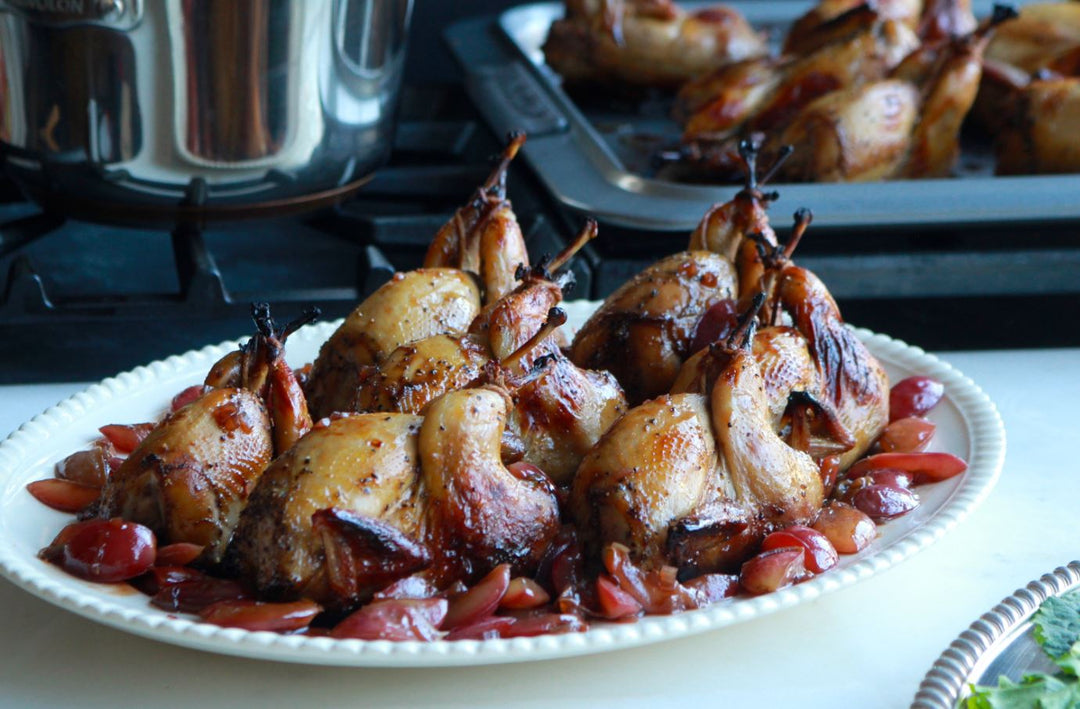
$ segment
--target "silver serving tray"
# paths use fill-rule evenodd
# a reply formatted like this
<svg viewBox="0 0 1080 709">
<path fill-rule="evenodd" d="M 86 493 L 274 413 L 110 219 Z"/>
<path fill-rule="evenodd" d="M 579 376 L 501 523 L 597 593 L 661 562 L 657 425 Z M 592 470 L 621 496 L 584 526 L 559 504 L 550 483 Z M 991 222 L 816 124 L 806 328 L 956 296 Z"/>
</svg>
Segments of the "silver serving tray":
<svg viewBox="0 0 1080 709">
<path fill-rule="evenodd" d="M 552 22 L 563 15 L 562 2 L 543 2 L 514 7 L 499 16 L 493 32 L 489 22 L 469 21 L 448 28 L 445 38 L 466 72 L 466 87 L 491 126 L 500 133 L 523 128 L 531 137 L 521 153 L 553 195 L 571 210 L 617 225 L 661 231 L 689 231 L 711 204 L 731 198 L 732 185 L 700 185 L 658 179 L 650 174 L 646 158 L 647 144 L 678 139 L 678 128 L 664 110 L 586 114 L 562 89 L 560 78 L 545 64 L 541 48 Z M 778 184 L 785 205 L 813 207 L 816 227 L 901 226 L 979 224 L 998 222 L 1080 220 L 1080 175 L 994 177 L 987 145 L 967 146 L 957 178 L 897 181 L 863 184 Z M 728 3 L 741 11 L 755 27 L 768 29 L 778 38 L 788 24 L 814 3 L 801 0 L 734 0 Z M 990 1 L 974 0 L 978 15 L 990 13 Z M 688 8 L 704 3 L 686 2 Z"/>
<path fill-rule="evenodd" d="M 953 709 L 960 700 L 970 695 L 969 685 L 997 686 L 998 676 L 1005 675 L 1014 681 L 1031 672 L 1055 673 L 1059 669 L 1050 662 L 1032 637 L 1030 617 L 1046 599 L 1080 588 L 1080 561 L 1074 561 L 1018 590 L 976 621 L 943 652 L 923 680 L 911 709 Z"/>
</svg>

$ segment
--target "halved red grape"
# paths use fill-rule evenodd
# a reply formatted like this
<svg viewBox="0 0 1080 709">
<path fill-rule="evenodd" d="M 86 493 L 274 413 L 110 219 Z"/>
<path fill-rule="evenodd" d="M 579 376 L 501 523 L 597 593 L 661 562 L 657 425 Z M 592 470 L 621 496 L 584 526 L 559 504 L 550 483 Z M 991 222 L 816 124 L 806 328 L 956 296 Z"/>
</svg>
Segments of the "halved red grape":
<svg viewBox="0 0 1080 709">
<path fill-rule="evenodd" d="M 26 489 L 38 501 L 55 510 L 68 513 L 77 513 L 87 508 L 97 500 L 102 490 L 98 487 L 61 479 L 51 478 L 37 481 L 27 484 Z"/>
<path fill-rule="evenodd" d="M 162 565 L 159 558 L 153 567 L 144 574 L 129 581 L 132 585 L 146 595 L 153 596 L 159 593 L 166 587 L 182 583 L 207 578 L 203 572 L 184 566 Z"/>
<path fill-rule="evenodd" d="M 606 619 L 615 620 L 637 616 L 641 614 L 643 609 L 642 604 L 631 595 L 619 587 L 617 582 L 605 574 L 600 574 L 596 580 L 597 600 L 599 604 L 601 613 Z"/>
<path fill-rule="evenodd" d="M 448 603 L 444 598 L 408 600 L 380 600 L 367 604 L 347 617 L 331 630 L 331 636 L 340 639 L 385 640 L 398 641 L 421 640 L 436 640 L 440 635 L 438 628 L 447 614 Z"/>
<path fill-rule="evenodd" d="M 871 484 L 859 490 L 852 498 L 852 504 L 876 521 L 886 521 L 903 515 L 915 509 L 919 503 L 917 496 L 908 489 L 886 485 L 879 485 Z"/>
<path fill-rule="evenodd" d="M 547 591 L 534 580 L 527 577 L 515 577 L 510 580 L 507 590 L 499 604 L 501 608 L 518 610 L 536 608 L 547 604 L 550 600 L 550 596 Z"/>
<path fill-rule="evenodd" d="M 692 592 L 699 608 L 736 595 L 739 589 L 739 577 L 732 574 L 710 573 L 686 581 L 681 584 Z"/>
<path fill-rule="evenodd" d="M 904 418 L 924 415 L 937 405 L 944 395 L 944 386 L 941 382 L 926 376 L 914 376 L 904 379 L 893 386 L 890 392 L 890 421 L 894 421 Z"/>
<path fill-rule="evenodd" d="M 107 456 L 103 447 L 95 445 L 91 449 L 76 452 L 56 464 L 54 474 L 56 478 L 101 488 L 105 484 L 109 471 Z"/>
<path fill-rule="evenodd" d="M 243 587 L 235 581 L 206 576 L 163 587 L 149 602 L 156 607 L 171 611 L 196 613 L 213 604 L 223 600 L 247 599 L 249 595 Z"/>
<path fill-rule="evenodd" d="M 887 426 L 879 437 L 878 442 L 883 452 L 898 452 L 903 453 L 924 451 L 929 445 L 936 430 L 936 425 L 928 420 L 917 417 L 907 417 L 893 421 Z"/>
<path fill-rule="evenodd" d="M 480 581 L 467 591 L 450 599 L 446 615 L 441 626 L 444 629 L 450 629 L 460 626 L 472 624 L 495 611 L 507 590 L 510 580 L 510 564 L 500 564 Z"/>
<path fill-rule="evenodd" d="M 141 423 L 137 424 L 109 424 L 98 429 L 113 446 L 117 453 L 124 455 L 130 454 L 155 427 L 154 423 Z"/>
<path fill-rule="evenodd" d="M 75 529 L 65 529 L 66 541 L 63 545 L 58 563 L 71 574 L 88 580 L 107 583 L 127 580 L 143 574 L 153 566 L 156 554 L 156 542 L 153 532 L 145 526 L 119 519 L 94 519 L 74 524 Z"/>
<path fill-rule="evenodd" d="M 691 346 L 690 353 L 694 353 L 719 340 L 726 339 L 738 324 L 738 318 L 737 303 L 731 299 L 724 299 L 715 303 L 706 310 L 697 326 Z"/>
<path fill-rule="evenodd" d="M 465 640 L 479 640 L 499 638 L 512 625 L 516 622 L 516 618 L 501 616 L 488 616 L 472 624 L 455 628 L 446 635 L 444 639 L 448 641 Z"/>
<path fill-rule="evenodd" d="M 952 477 L 965 471 L 968 466 L 964 460 L 952 454 L 940 452 L 924 452 L 922 453 L 882 453 L 865 458 L 856 462 L 847 472 L 848 477 L 858 477 L 872 470 L 883 469 L 898 469 L 913 475 L 914 483 L 938 482 Z"/>
<path fill-rule="evenodd" d="M 914 475 L 898 468 L 882 468 L 878 469 L 867 469 L 855 471 L 855 477 L 847 479 L 848 486 L 845 492 L 845 501 L 850 501 L 850 497 L 863 486 L 873 484 L 884 484 L 897 487 L 910 488 L 914 480 Z"/>
<path fill-rule="evenodd" d="M 876 526 L 871 518 L 861 511 L 843 503 L 834 502 L 822 509 L 812 528 L 825 535 L 839 553 L 850 554 L 856 553 L 869 546 L 876 536 Z"/>
<path fill-rule="evenodd" d="M 576 615 L 564 613 L 544 613 L 517 618 L 515 622 L 501 632 L 501 637 L 505 638 L 522 637 L 531 637 L 546 634 L 559 634 L 573 632 L 583 632 L 588 629 L 588 625 Z"/>
<path fill-rule="evenodd" d="M 188 387 L 175 396 L 172 400 L 171 405 L 171 411 L 174 412 L 195 401 L 208 392 L 212 388 L 201 384 Z"/>
<path fill-rule="evenodd" d="M 184 542 L 178 542 L 158 548 L 157 553 L 156 564 L 160 566 L 184 566 L 194 561 L 201 555 L 205 547 L 202 545 Z"/>
<path fill-rule="evenodd" d="M 419 599 L 432 597 L 437 594 L 438 590 L 431 581 L 420 575 L 415 574 L 394 582 L 374 595 L 374 600 L 387 599 Z"/>
<path fill-rule="evenodd" d="M 292 632 L 306 628 L 323 609 L 312 600 L 304 599 L 299 601 L 284 603 L 267 603 L 250 600 L 223 600 L 206 607 L 199 612 L 200 617 L 206 621 L 223 627 L 240 628 L 251 631 Z"/>
<path fill-rule="evenodd" d="M 740 575 L 740 583 L 747 592 L 756 595 L 772 592 L 802 580 L 809 576 L 804 564 L 805 554 L 804 546 L 771 549 L 761 553 L 742 564 Z"/>
<path fill-rule="evenodd" d="M 801 546 L 805 549 L 804 564 L 810 572 L 817 574 L 835 566 L 838 562 L 838 555 L 837 551 L 828 538 L 820 532 L 808 527 L 795 525 L 769 534 L 764 539 L 761 547 L 762 551 L 786 547 L 794 547 Z"/>
</svg>

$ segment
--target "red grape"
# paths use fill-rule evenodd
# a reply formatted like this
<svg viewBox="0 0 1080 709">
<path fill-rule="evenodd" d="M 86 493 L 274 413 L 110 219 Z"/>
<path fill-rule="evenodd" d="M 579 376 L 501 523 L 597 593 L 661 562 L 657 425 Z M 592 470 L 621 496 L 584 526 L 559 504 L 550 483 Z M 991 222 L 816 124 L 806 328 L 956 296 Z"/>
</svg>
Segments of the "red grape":
<svg viewBox="0 0 1080 709">
<path fill-rule="evenodd" d="M 890 421 L 915 416 L 922 416 L 932 409 L 942 398 L 944 394 L 944 386 L 941 382 L 925 376 L 915 376 L 904 379 L 893 386 L 890 392 Z"/>
<path fill-rule="evenodd" d="M 210 387 L 200 384 L 188 387 L 175 396 L 171 403 L 171 411 L 174 412 L 195 401 L 212 389 Z"/>
<path fill-rule="evenodd" d="M 96 445 L 88 450 L 79 451 L 70 455 L 56 465 L 54 474 L 56 478 L 98 487 L 104 486 L 109 470 L 107 458 L 103 448 Z"/>
<path fill-rule="evenodd" d="M 822 509 L 813 528 L 825 535 L 839 553 L 850 554 L 857 553 L 868 546 L 876 536 L 876 526 L 871 518 L 861 511 L 845 504 L 835 502 Z"/>
<path fill-rule="evenodd" d="M 915 483 L 936 482 L 947 479 L 965 471 L 968 466 L 964 460 L 952 454 L 940 452 L 925 452 L 921 453 L 883 453 L 867 457 L 855 463 L 847 472 L 848 477 L 852 478 L 864 475 L 871 470 L 890 469 L 897 469 L 912 475 Z"/>
<path fill-rule="evenodd" d="M 133 578 L 144 573 L 153 566 L 156 554 L 156 542 L 153 532 L 146 527 L 119 519 L 94 519 L 76 524 L 76 529 L 70 531 L 63 546 L 59 562 L 66 571 L 81 578 L 99 582 L 117 582 Z"/>
<path fill-rule="evenodd" d="M 332 637 L 340 639 L 353 638 L 365 640 L 387 640 L 398 641 L 421 640 L 436 640 L 440 634 L 437 629 L 446 616 L 448 603 L 444 598 L 410 600 L 382 600 L 369 603 L 342 620 L 331 632 Z"/>
<path fill-rule="evenodd" d="M 582 632 L 588 629 L 587 624 L 576 615 L 564 613 L 543 613 L 520 618 L 501 632 L 501 637 L 505 638 L 522 637 L 531 637 L 546 634 L 559 634 L 573 632 Z"/>
<path fill-rule="evenodd" d="M 510 581 L 510 564 L 500 564 L 469 590 L 450 599 L 445 618 L 441 627 L 447 629 L 472 624 L 495 611 L 506 592 Z"/>
<path fill-rule="evenodd" d="M 771 549 L 761 553 L 742 564 L 740 576 L 740 583 L 747 592 L 756 595 L 772 592 L 802 580 L 808 575 L 804 564 L 805 552 L 804 546 Z"/>
<path fill-rule="evenodd" d="M 156 424 L 150 423 L 142 423 L 138 424 L 109 424 L 98 429 L 113 446 L 117 453 L 125 455 L 134 451 L 137 447 L 154 428 Z"/>
<path fill-rule="evenodd" d="M 936 430 L 936 425 L 925 419 L 914 417 L 908 417 L 895 420 L 886 427 L 878 439 L 878 443 L 883 452 L 921 452 L 927 448 Z"/>
<path fill-rule="evenodd" d="M 515 622 L 515 618 L 502 616 L 488 616 L 472 624 L 455 628 L 446 635 L 445 640 L 451 641 L 460 640 L 478 640 L 498 638 Z"/>
<path fill-rule="evenodd" d="M 67 480 L 52 478 L 37 481 L 27 484 L 26 489 L 38 501 L 55 510 L 70 513 L 79 512 L 87 508 L 97 500 L 101 493 L 101 488 Z"/>
<path fill-rule="evenodd" d="M 771 533 L 765 537 L 761 547 L 762 551 L 786 547 L 795 547 L 802 546 L 804 550 L 804 564 L 809 571 L 816 574 L 824 571 L 836 565 L 838 561 L 837 551 L 827 537 L 819 531 L 808 527 L 795 525 L 782 530 Z"/>
<path fill-rule="evenodd" d="M 684 587 L 688 589 L 695 597 L 698 607 L 706 606 L 737 594 L 739 586 L 738 576 L 732 574 L 710 573 L 689 580 L 683 583 Z"/>
<path fill-rule="evenodd" d="M 547 604 L 550 600 L 550 596 L 547 591 L 534 580 L 527 577 L 516 577 L 511 579 L 507 590 L 499 604 L 501 608 L 518 610 L 535 608 Z"/>
<path fill-rule="evenodd" d="M 150 604 L 165 610 L 196 613 L 213 604 L 223 600 L 234 600 L 247 598 L 248 594 L 242 586 L 235 581 L 207 576 L 165 586 L 151 598 Z"/>
<path fill-rule="evenodd" d="M 726 339 L 738 324 L 737 303 L 731 299 L 724 299 L 715 303 L 705 311 L 696 329 L 692 342 L 690 352 L 694 353 L 717 341 Z"/>
<path fill-rule="evenodd" d="M 179 542 L 158 548 L 156 561 L 155 563 L 160 566 L 184 566 L 192 562 L 200 556 L 204 550 L 204 546 L 185 542 Z"/>
<path fill-rule="evenodd" d="M 881 484 L 871 484 L 857 491 L 852 498 L 852 504 L 876 521 L 885 521 L 901 516 L 915 509 L 919 503 L 917 496 L 908 489 Z"/>
<path fill-rule="evenodd" d="M 636 616 L 642 613 L 642 604 L 628 593 L 619 587 L 618 583 L 606 575 L 602 574 L 596 578 L 597 599 L 603 616 L 610 620 L 614 620 Z"/>
<path fill-rule="evenodd" d="M 249 600 L 223 600 L 206 607 L 199 612 L 200 617 L 207 622 L 226 627 L 240 628 L 251 631 L 292 632 L 306 628 L 322 610 L 319 605 L 308 599 L 285 603 L 266 603 Z"/>
</svg>

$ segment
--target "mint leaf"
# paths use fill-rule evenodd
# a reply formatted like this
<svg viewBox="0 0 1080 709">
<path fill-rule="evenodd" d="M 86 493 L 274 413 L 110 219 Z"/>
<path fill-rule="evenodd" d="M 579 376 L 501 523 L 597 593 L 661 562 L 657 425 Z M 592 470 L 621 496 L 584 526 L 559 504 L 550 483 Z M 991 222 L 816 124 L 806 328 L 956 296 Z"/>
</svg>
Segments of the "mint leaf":
<svg viewBox="0 0 1080 709">
<path fill-rule="evenodd" d="M 1026 675 L 1020 683 L 1013 682 L 1004 676 L 999 679 L 999 687 L 973 687 L 973 695 L 965 700 L 964 707 L 968 709 L 1075 709 L 1080 706 L 1080 682 L 1064 682 L 1057 678 L 1044 674 Z"/>
<path fill-rule="evenodd" d="M 1070 649 L 1068 653 L 1057 658 L 1054 661 L 1063 671 L 1066 675 L 1071 675 L 1075 678 L 1080 676 L 1080 640 L 1077 640 Z"/>
<path fill-rule="evenodd" d="M 1032 617 L 1035 638 L 1049 657 L 1055 660 L 1067 654 L 1080 637 L 1080 591 L 1074 591 L 1058 597 L 1051 597 L 1044 601 Z"/>
</svg>

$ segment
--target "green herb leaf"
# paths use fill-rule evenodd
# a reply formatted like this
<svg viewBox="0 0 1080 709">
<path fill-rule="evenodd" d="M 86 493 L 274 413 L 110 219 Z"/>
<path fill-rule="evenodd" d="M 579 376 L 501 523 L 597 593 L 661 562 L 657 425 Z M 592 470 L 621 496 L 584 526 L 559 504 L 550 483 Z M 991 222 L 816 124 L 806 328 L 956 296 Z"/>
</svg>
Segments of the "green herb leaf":
<svg viewBox="0 0 1080 709">
<path fill-rule="evenodd" d="M 1070 675 L 1075 678 L 1080 676 L 1080 640 L 1074 643 L 1069 652 L 1053 661 L 1062 669 L 1065 674 Z"/>
<path fill-rule="evenodd" d="M 968 709 L 1075 709 L 1080 706 L 1080 682 L 1064 682 L 1057 678 L 1043 674 L 1026 675 L 1020 683 L 1013 682 L 1005 677 L 999 678 L 999 687 L 973 687 L 973 695 L 966 699 L 964 706 Z"/>
<path fill-rule="evenodd" d="M 1032 618 L 1035 638 L 1049 657 L 1055 660 L 1066 655 L 1080 637 L 1080 591 L 1074 591 L 1058 597 L 1051 597 L 1044 601 Z"/>
</svg>

